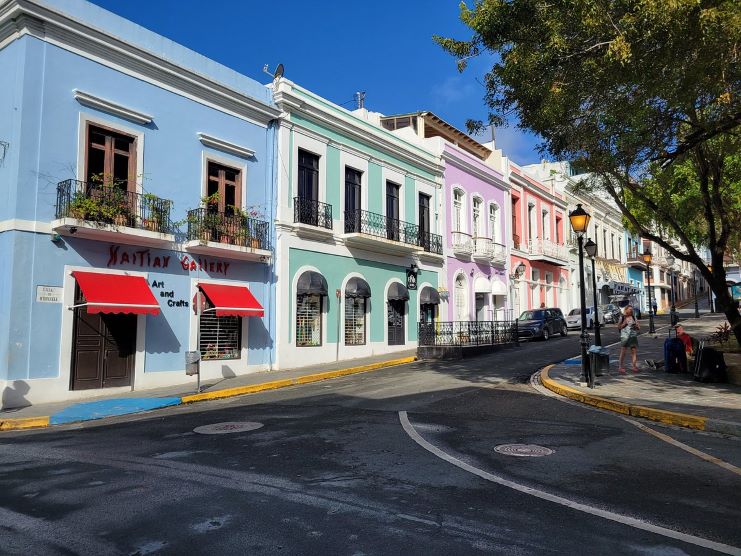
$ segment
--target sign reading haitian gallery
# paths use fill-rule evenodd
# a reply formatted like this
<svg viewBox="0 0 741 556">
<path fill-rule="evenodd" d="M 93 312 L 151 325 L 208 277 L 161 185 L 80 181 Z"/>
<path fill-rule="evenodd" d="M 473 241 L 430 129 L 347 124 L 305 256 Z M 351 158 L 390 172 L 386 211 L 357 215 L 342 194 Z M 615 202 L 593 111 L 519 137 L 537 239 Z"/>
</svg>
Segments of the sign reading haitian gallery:
<svg viewBox="0 0 741 556">
<path fill-rule="evenodd" d="M 110 245 L 107 267 L 124 266 L 137 266 L 141 268 L 156 269 L 168 269 L 171 262 L 171 255 L 162 255 L 153 253 L 150 249 L 123 249 L 118 245 Z M 178 261 L 183 270 L 190 272 L 199 271 L 217 274 L 227 275 L 231 263 L 201 257 L 195 258 L 183 254 L 178 257 Z"/>
</svg>

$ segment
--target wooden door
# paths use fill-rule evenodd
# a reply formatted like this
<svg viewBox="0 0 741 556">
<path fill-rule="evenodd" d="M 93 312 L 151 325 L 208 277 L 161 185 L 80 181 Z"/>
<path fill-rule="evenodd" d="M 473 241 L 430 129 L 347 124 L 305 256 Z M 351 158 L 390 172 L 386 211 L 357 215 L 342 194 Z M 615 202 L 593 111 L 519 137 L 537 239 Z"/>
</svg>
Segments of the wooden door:
<svg viewBox="0 0 741 556">
<path fill-rule="evenodd" d="M 133 372 L 137 324 L 137 315 L 119 314 L 88 314 L 86 307 L 75 308 L 71 389 L 77 390 L 124 386 L 130 385 Z M 84 299 L 79 293 L 75 304 L 84 303 Z"/>
<path fill-rule="evenodd" d="M 387 315 L 388 327 L 388 345 L 405 345 L 404 311 L 405 301 L 401 300 L 389 300 L 388 303 Z"/>
</svg>

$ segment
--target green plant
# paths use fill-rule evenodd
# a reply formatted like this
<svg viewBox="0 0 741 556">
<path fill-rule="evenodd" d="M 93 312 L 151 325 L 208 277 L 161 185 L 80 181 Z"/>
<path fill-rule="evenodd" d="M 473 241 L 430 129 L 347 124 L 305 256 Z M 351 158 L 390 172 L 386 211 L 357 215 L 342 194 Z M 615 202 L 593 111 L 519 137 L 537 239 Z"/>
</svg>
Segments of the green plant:
<svg viewBox="0 0 741 556">
<path fill-rule="evenodd" d="M 716 341 L 722 345 L 729 341 L 732 329 L 727 322 L 725 322 L 719 325 L 718 325 L 715 331 L 711 336 L 712 341 Z"/>
<path fill-rule="evenodd" d="M 70 204 L 69 209 L 70 216 L 77 219 L 84 220 L 96 220 L 100 219 L 103 211 L 103 207 L 99 200 L 94 197 L 89 195 L 82 191 L 80 191 L 75 193 Z"/>
<path fill-rule="evenodd" d="M 213 207 L 218 205 L 221 199 L 219 192 L 212 193 L 214 194 L 203 196 L 201 199 L 201 203 L 204 207 L 208 208 L 209 207 Z"/>
</svg>

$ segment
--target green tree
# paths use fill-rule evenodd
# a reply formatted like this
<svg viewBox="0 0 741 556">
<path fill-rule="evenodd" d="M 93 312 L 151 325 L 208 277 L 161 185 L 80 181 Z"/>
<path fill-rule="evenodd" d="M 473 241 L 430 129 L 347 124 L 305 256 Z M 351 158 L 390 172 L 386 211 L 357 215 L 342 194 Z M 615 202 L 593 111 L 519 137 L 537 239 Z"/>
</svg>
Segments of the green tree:
<svg viewBox="0 0 741 556">
<path fill-rule="evenodd" d="M 473 32 L 466 40 L 435 36 L 435 40 L 458 59 L 458 68 L 463 71 L 469 58 L 485 53 L 493 53 L 495 62 L 485 78 L 485 101 L 490 110 L 489 123 L 499 125 L 513 112 L 523 127 L 543 137 L 542 152 L 572 161 L 598 178 L 590 184 L 610 192 L 633 230 L 665 247 L 671 254 L 696 266 L 716 295 L 718 308 L 724 312 L 741 344 L 741 317 L 727 290 L 723 255 L 739 252 L 741 221 L 740 153 L 741 93 L 741 4 L 735 0 L 582 0 L 554 2 L 539 0 L 478 0 L 471 8 L 461 4 L 461 19 Z M 712 272 L 698 253 L 695 246 L 704 245 L 710 250 Z M 483 122 L 469 122 L 469 128 L 481 127 Z"/>
</svg>

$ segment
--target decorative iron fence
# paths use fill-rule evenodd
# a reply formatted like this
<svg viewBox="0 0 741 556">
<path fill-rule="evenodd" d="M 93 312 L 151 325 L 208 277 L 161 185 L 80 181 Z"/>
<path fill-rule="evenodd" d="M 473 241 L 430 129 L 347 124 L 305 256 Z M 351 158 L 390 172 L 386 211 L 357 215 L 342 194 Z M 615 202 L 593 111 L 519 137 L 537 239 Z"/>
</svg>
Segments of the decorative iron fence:
<svg viewBox="0 0 741 556">
<path fill-rule="evenodd" d="M 442 239 L 440 235 L 422 231 L 418 225 L 393 218 L 384 215 L 363 210 L 346 210 L 344 214 L 344 233 L 359 233 L 421 247 L 426 251 L 442 255 Z"/>
<path fill-rule="evenodd" d="M 307 198 L 298 197 L 294 197 L 293 201 L 294 205 L 294 223 L 301 223 L 330 230 L 333 229 L 332 205 Z"/>
<path fill-rule="evenodd" d="M 231 245 L 250 247 L 254 249 L 270 250 L 270 228 L 268 222 L 255 219 L 240 215 L 229 215 L 222 213 L 210 211 L 204 207 L 187 211 L 187 223 L 188 227 L 187 240 L 215 241 Z"/>
<path fill-rule="evenodd" d="M 169 233 L 173 230 L 169 215 L 173 202 L 154 195 L 128 191 L 115 185 L 106 185 L 70 179 L 57 184 L 56 218 L 73 218 L 95 223 L 142 229 L 163 233 Z"/>
<path fill-rule="evenodd" d="M 517 320 L 513 321 L 475 321 L 471 322 L 465 321 L 418 323 L 418 346 L 479 346 L 518 343 L 518 325 Z"/>
</svg>

